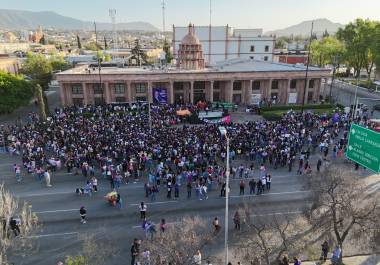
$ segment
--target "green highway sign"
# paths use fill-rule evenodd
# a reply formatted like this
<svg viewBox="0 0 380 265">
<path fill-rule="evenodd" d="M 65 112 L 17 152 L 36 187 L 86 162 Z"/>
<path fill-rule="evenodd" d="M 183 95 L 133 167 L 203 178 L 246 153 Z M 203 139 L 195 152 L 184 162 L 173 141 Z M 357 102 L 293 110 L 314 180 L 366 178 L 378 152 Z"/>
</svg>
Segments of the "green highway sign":
<svg viewBox="0 0 380 265">
<path fill-rule="evenodd" d="M 365 167 L 377 173 L 380 173 L 380 133 L 371 130 L 360 126 L 355 124 L 352 124 L 349 135 L 348 146 L 347 145 L 346 155 L 348 158 Z"/>
</svg>

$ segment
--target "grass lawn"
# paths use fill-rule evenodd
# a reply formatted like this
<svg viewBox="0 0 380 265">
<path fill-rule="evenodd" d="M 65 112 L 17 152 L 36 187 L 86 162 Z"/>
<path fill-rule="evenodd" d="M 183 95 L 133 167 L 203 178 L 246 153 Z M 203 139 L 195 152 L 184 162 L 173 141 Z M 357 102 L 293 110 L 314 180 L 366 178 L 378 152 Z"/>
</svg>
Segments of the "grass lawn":
<svg viewBox="0 0 380 265">
<path fill-rule="evenodd" d="M 272 110 L 262 111 L 261 114 L 263 117 L 264 118 L 268 120 L 280 120 L 283 114 L 287 112 L 292 108 L 290 106 L 289 109 L 285 110 Z M 331 107 L 327 107 L 325 108 L 321 108 L 315 109 L 309 108 L 305 108 L 304 111 L 305 112 L 311 111 L 312 112 L 320 115 L 326 113 L 330 116 L 334 111 L 336 108 Z M 295 112 L 300 112 L 300 110 L 295 110 Z"/>
</svg>

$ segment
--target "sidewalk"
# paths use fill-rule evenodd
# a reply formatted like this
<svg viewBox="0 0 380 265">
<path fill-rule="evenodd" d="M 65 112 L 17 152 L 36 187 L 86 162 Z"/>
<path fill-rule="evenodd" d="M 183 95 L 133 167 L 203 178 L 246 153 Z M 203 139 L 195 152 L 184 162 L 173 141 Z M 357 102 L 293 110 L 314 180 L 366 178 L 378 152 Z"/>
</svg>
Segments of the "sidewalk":
<svg viewBox="0 0 380 265">
<path fill-rule="evenodd" d="M 374 254 L 375 255 L 371 255 L 355 256 L 343 258 L 343 261 L 345 265 L 379 265 L 380 263 L 380 255 Z M 302 262 L 302 265 L 312 265 L 321 264 L 319 261 L 314 262 L 306 261 L 307 262 Z M 326 265 L 330 265 L 332 263 L 329 261 L 322 263 L 322 264 Z"/>
</svg>

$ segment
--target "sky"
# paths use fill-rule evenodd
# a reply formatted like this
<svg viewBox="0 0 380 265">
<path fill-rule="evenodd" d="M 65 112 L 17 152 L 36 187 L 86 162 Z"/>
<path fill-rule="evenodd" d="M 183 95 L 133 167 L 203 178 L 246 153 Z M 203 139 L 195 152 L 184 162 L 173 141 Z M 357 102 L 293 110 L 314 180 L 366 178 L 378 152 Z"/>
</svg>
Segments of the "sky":
<svg viewBox="0 0 380 265">
<path fill-rule="evenodd" d="M 345 24 L 359 17 L 380 20 L 380 0 L 260 0 L 212 0 L 212 25 L 224 25 L 228 24 L 233 27 L 244 28 L 261 28 L 265 31 L 279 29 L 305 21 L 320 18 L 326 18 L 334 22 Z M 162 30 L 162 10 L 161 6 L 162 0 L 0 0 L 0 9 L 13 9 L 33 11 L 54 11 L 62 15 L 89 21 L 110 22 L 108 9 L 117 9 L 116 22 L 147 21 Z M 172 24 L 179 26 L 184 26 L 191 22 L 197 25 L 208 25 L 210 20 L 209 0 L 166 0 L 166 29 L 168 30 Z"/>
</svg>

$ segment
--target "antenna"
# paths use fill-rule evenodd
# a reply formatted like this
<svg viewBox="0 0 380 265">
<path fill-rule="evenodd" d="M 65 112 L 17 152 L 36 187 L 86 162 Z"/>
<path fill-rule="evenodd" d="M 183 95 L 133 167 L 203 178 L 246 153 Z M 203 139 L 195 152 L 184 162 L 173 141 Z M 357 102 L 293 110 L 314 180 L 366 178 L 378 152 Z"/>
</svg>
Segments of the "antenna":
<svg viewBox="0 0 380 265">
<path fill-rule="evenodd" d="M 117 40 L 116 23 L 116 9 L 109 9 L 109 15 L 111 19 L 112 23 L 112 33 L 113 45 L 113 49 L 116 50 L 117 48 Z"/>
<path fill-rule="evenodd" d="M 163 32 L 164 34 L 166 30 L 165 13 L 166 5 L 165 0 L 162 0 L 162 12 L 163 28 Z"/>
<path fill-rule="evenodd" d="M 209 0 L 209 10 L 210 8 L 209 13 L 209 25 L 213 24 L 212 23 L 212 0 Z"/>
</svg>

